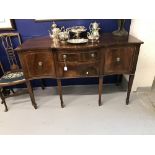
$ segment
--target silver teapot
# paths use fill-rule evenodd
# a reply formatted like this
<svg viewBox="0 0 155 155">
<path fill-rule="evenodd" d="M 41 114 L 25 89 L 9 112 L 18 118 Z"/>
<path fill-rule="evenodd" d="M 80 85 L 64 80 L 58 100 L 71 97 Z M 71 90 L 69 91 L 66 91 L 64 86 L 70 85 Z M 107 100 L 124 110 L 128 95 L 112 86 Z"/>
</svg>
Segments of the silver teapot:
<svg viewBox="0 0 155 155">
<path fill-rule="evenodd" d="M 99 34 L 95 32 L 95 33 L 92 32 L 87 32 L 87 36 L 89 40 L 93 42 L 94 41 L 99 39 Z M 95 34 L 96 33 L 96 34 Z"/>
<path fill-rule="evenodd" d="M 59 34 L 61 31 L 61 29 L 57 27 L 56 22 L 55 24 L 54 20 L 51 26 L 51 30 L 49 32 L 50 37 L 53 39 L 58 39 L 59 35 Z"/>
<path fill-rule="evenodd" d="M 90 30 L 95 30 L 100 29 L 99 26 L 99 22 L 98 24 L 95 20 L 95 22 L 91 23 L 89 27 Z"/>
<path fill-rule="evenodd" d="M 91 23 L 89 27 L 90 31 L 90 32 L 87 33 L 87 36 L 90 41 L 93 41 L 98 40 L 100 36 L 99 32 L 100 28 L 99 27 L 99 23 L 95 22 L 93 23 Z"/>
<path fill-rule="evenodd" d="M 99 37 L 99 29 L 93 29 L 92 32 L 91 32 L 94 37 Z"/>
</svg>

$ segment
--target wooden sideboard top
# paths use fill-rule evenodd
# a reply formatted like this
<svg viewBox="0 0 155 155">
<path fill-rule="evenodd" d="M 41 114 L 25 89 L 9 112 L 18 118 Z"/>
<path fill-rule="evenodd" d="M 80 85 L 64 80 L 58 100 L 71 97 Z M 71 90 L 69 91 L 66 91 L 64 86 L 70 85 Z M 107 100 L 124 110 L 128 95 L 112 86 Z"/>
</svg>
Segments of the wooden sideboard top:
<svg viewBox="0 0 155 155">
<path fill-rule="evenodd" d="M 55 42 L 48 36 L 37 37 L 30 39 L 29 39 L 23 43 L 23 44 L 16 48 L 16 51 L 35 50 L 40 49 L 75 49 L 77 50 L 80 49 L 99 48 L 102 47 L 106 47 L 116 45 L 134 44 L 142 44 L 144 43 L 140 40 L 130 35 L 128 36 L 119 37 L 117 36 L 113 36 L 113 35 L 109 33 L 105 33 L 100 37 L 99 42 L 93 43 L 89 42 L 85 44 L 78 44 L 74 45 L 69 43 L 62 43 L 59 41 Z"/>
</svg>

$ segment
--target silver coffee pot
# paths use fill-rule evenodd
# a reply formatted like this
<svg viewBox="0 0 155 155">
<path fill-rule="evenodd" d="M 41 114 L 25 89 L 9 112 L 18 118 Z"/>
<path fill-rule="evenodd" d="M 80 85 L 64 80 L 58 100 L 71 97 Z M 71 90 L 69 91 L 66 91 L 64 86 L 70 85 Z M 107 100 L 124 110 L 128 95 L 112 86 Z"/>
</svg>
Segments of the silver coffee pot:
<svg viewBox="0 0 155 155">
<path fill-rule="evenodd" d="M 59 35 L 59 34 L 61 31 L 61 29 L 57 27 L 56 22 L 55 24 L 54 20 L 51 26 L 51 30 L 49 32 L 50 37 L 53 39 L 58 39 Z"/>
<path fill-rule="evenodd" d="M 91 31 L 87 33 L 87 36 L 90 41 L 94 41 L 99 39 L 100 35 L 99 32 L 100 28 L 99 27 L 99 23 L 95 22 L 91 23 L 89 27 L 90 30 Z"/>
</svg>

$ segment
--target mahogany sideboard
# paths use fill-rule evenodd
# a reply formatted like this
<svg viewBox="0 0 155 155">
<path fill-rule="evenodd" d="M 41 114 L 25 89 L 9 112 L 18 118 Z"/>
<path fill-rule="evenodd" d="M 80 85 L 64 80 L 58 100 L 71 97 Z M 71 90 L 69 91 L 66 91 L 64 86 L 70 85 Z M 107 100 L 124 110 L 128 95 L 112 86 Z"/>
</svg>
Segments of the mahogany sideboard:
<svg viewBox="0 0 155 155">
<path fill-rule="evenodd" d="M 132 85 L 136 68 L 140 47 L 143 42 L 136 38 L 130 35 L 129 36 L 119 37 L 107 33 L 101 36 L 98 42 L 93 43 L 89 42 L 85 44 L 76 44 L 62 43 L 58 41 L 54 41 L 47 36 L 43 37 L 39 37 L 30 39 L 26 41 L 20 46 L 16 49 L 18 53 L 19 57 L 24 73 L 26 80 L 30 80 L 44 78 L 53 78 L 57 80 L 58 86 L 58 90 L 60 97 L 61 103 L 61 107 L 64 107 L 62 92 L 61 79 L 68 78 L 76 78 L 95 77 L 99 77 L 99 84 L 98 88 L 99 100 L 98 102 L 101 106 L 101 97 L 102 93 L 103 77 L 107 75 L 120 74 L 128 74 L 129 76 L 128 89 L 127 93 L 126 104 L 128 104 Z M 29 88 L 31 93 L 30 97 L 33 105 L 36 105 L 35 100 L 31 86 Z"/>
</svg>

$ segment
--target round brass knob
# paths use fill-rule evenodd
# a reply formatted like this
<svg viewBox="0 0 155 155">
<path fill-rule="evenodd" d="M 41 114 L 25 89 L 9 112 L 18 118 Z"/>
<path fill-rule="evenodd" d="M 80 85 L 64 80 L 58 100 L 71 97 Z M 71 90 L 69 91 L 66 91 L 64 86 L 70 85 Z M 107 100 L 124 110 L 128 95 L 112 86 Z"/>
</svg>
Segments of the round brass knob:
<svg viewBox="0 0 155 155">
<path fill-rule="evenodd" d="M 95 54 L 93 53 L 91 53 L 91 57 L 94 58 L 95 56 Z"/>
<path fill-rule="evenodd" d="M 116 59 L 117 62 L 120 62 L 120 58 L 118 56 Z"/>
<path fill-rule="evenodd" d="M 87 71 L 86 74 L 87 75 L 90 73 Z"/>
<path fill-rule="evenodd" d="M 38 66 L 42 66 L 43 64 L 43 62 L 39 61 L 38 64 Z"/>
<path fill-rule="evenodd" d="M 64 54 L 63 57 L 65 60 L 67 57 L 67 55 Z"/>
</svg>

